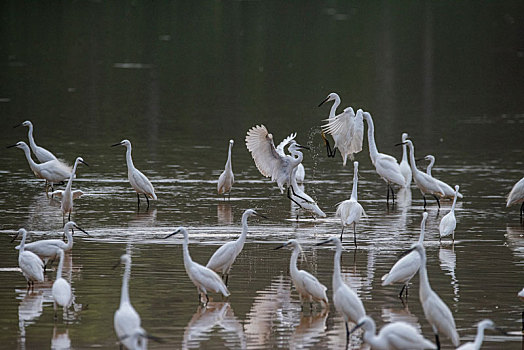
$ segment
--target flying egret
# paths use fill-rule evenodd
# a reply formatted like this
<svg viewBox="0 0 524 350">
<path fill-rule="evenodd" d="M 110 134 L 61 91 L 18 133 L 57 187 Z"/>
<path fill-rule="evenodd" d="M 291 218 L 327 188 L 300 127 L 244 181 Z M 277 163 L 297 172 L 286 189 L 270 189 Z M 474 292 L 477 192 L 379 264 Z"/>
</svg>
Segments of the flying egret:
<svg viewBox="0 0 524 350">
<path fill-rule="evenodd" d="M 316 202 L 309 195 L 305 193 L 299 185 L 298 186 L 297 180 L 298 166 L 292 170 L 291 181 L 291 187 L 294 189 L 290 195 L 290 199 L 295 203 L 301 208 L 319 217 L 326 217 L 326 214 L 321 210 Z M 297 221 L 298 219 L 298 211 L 297 213 Z"/>
<path fill-rule="evenodd" d="M 407 144 L 410 150 L 410 162 L 412 173 L 413 178 L 423 197 L 424 201 L 424 210 L 426 207 L 426 201 L 425 194 L 431 194 L 436 200 L 440 210 L 440 202 L 437 196 L 444 197 L 444 192 L 434 178 L 421 171 L 417 169 L 416 164 L 414 148 L 412 141 L 408 139 L 403 144 Z"/>
<path fill-rule="evenodd" d="M 22 123 L 15 126 L 15 128 L 21 126 L 28 127 L 28 136 L 30 147 L 33 153 L 36 157 L 39 162 L 42 163 L 53 160 L 58 160 L 56 156 L 52 153 L 43 147 L 37 146 L 34 140 L 33 133 L 33 125 L 31 121 L 27 120 Z"/>
<path fill-rule="evenodd" d="M 402 160 L 400 163 L 400 168 L 401 172 L 405 179 L 405 186 L 403 187 L 409 188 L 412 180 L 412 173 L 409 162 L 408 161 L 408 155 L 407 146 L 405 142 L 408 137 L 408 133 L 402 133 L 401 139 L 402 143 Z"/>
<path fill-rule="evenodd" d="M 370 345 L 371 349 L 382 350 L 427 349 L 435 349 L 436 345 L 426 339 L 410 324 L 400 321 L 390 323 L 383 327 L 376 336 L 376 325 L 373 319 L 369 316 L 365 316 L 359 320 L 357 325 L 349 332 L 352 333 L 361 327 L 365 331 L 363 336 L 364 342 Z"/>
<path fill-rule="evenodd" d="M 89 234 L 77 225 L 72 221 L 68 221 L 64 226 L 64 232 L 67 238 L 67 243 L 60 239 L 55 239 L 41 240 L 25 244 L 25 250 L 30 251 L 38 256 L 44 260 L 45 266 L 49 260 L 55 260 L 57 256 L 57 247 L 63 250 L 66 252 L 72 249 L 73 245 L 73 230 L 75 227 L 87 235 L 90 236 Z M 21 249 L 21 245 L 16 247 L 16 249 Z M 13 240 L 16 239 L 17 235 Z"/>
<path fill-rule="evenodd" d="M 439 227 L 439 234 L 440 232 L 439 241 L 440 241 L 442 237 L 445 237 L 452 234 L 452 239 L 454 242 L 454 233 L 456 226 L 455 207 L 458 195 L 459 185 L 455 185 L 455 194 L 450 212 L 445 215 L 441 220 Z"/>
<path fill-rule="evenodd" d="M 44 282 L 44 277 L 43 273 L 44 263 L 37 255 L 30 251 L 25 250 L 25 242 L 27 235 L 27 231 L 21 227 L 17 233 L 15 237 L 10 241 L 13 242 L 17 238 L 19 234 L 22 234 L 22 240 L 20 246 L 18 262 L 23 274 L 27 281 L 28 285 L 28 290 L 32 287 L 34 288 L 34 281 L 40 282 Z"/>
<path fill-rule="evenodd" d="M 399 294 L 399 298 L 402 298 L 402 294 L 405 289 L 407 298 L 409 283 L 418 271 L 421 263 L 420 255 L 417 252 L 413 251 L 406 255 L 405 255 L 395 263 L 389 272 L 382 277 L 382 286 L 386 286 L 395 283 L 402 283 L 404 284 Z M 425 224 L 428 217 L 428 213 L 423 211 L 419 238 L 418 243 L 423 245 L 425 234 Z"/>
<path fill-rule="evenodd" d="M 231 153 L 234 142 L 235 141 L 231 139 L 229 142 L 228 157 L 226 162 L 224 171 L 220 175 L 218 180 L 217 187 L 218 194 L 223 194 L 228 193 L 230 198 L 231 189 L 234 183 L 234 175 L 232 169 Z"/>
<path fill-rule="evenodd" d="M 426 173 L 430 176 L 431 176 L 436 180 L 440 187 L 444 192 L 444 197 L 442 198 L 449 199 L 453 199 L 455 195 L 455 192 L 453 188 L 446 183 L 434 177 L 433 176 L 431 171 L 433 166 L 435 162 L 435 157 L 432 155 L 426 155 L 423 159 L 430 161 L 430 162 L 427 167 Z M 463 196 L 460 192 L 458 194 L 458 198 L 463 198 Z"/>
<path fill-rule="evenodd" d="M 514 204 L 521 203 L 522 203 L 520 209 L 520 214 L 521 220 L 522 220 L 524 213 L 524 177 L 516 183 L 508 195 L 507 200 L 507 207 L 508 207 Z"/>
<path fill-rule="evenodd" d="M 68 220 L 71 220 L 70 216 L 73 208 L 73 192 L 71 188 L 72 186 L 73 179 L 76 173 L 77 167 L 81 162 L 87 166 L 89 165 L 80 157 L 77 157 L 74 164 L 73 169 L 70 176 L 65 189 L 61 193 L 61 208 L 63 215 L 63 222 L 64 220 L 64 215 L 68 213 Z M 77 191 L 76 194 L 80 194 Z"/>
<path fill-rule="evenodd" d="M 317 280 L 318 279 L 306 271 L 297 269 L 297 259 L 299 254 L 302 250 L 300 244 L 294 238 L 273 249 L 276 250 L 288 246 L 294 247 L 290 260 L 290 275 L 296 290 L 299 295 L 301 304 L 309 301 L 311 310 L 313 301 L 321 302 L 323 308 L 328 308 L 328 299 L 326 293 L 327 288 Z"/>
<path fill-rule="evenodd" d="M 132 146 L 129 140 L 124 139 L 120 142 L 112 145 L 112 147 L 122 145 L 126 147 L 126 160 L 128 171 L 128 179 L 131 185 L 137 194 L 138 204 L 138 209 L 140 206 L 140 194 L 144 194 L 147 202 L 147 208 L 149 208 L 149 197 L 156 201 L 157 199 L 153 186 L 147 177 L 134 166 L 133 161 L 131 155 Z"/>
<path fill-rule="evenodd" d="M 423 309 L 426 318 L 432 327 L 435 337 L 437 346 L 440 350 L 439 334 L 443 334 L 451 340 L 454 346 L 459 346 L 459 335 L 456 329 L 455 322 L 452 313 L 448 307 L 431 287 L 428 276 L 426 264 L 426 253 L 423 245 L 416 243 L 406 253 L 413 251 L 416 251 L 420 255 L 421 263 L 419 270 L 419 296 Z"/>
<path fill-rule="evenodd" d="M 276 182 L 282 194 L 286 186 L 288 190 L 288 198 L 291 198 L 290 193 L 290 188 L 293 192 L 295 190 L 290 186 L 292 170 L 302 162 L 304 156 L 298 149 L 309 149 L 308 147 L 299 145 L 292 138 L 289 142 L 290 145 L 288 150 L 292 155 L 286 155 L 277 151 L 274 144 L 272 134 L 269 134 L 265 125 L 252 127 L 248 132 L 246 138 L 246 146 L 251 153 L 257 167 L 261 174 L 266 177 L 271 177 L 272 181 Z M 292 133 L 288 138 L 292 136 L 294 137 Z"/>
<path fill-rule="evenodd" d="M 56 275 L 56 278 L 52 286 L 52 294 L 54 302 L 55 320 L 57 317 L 57 305 L 62 306 L 64 311 L 69 308 L 73 301 L 73 297 L 72 293 L 71 286 L 68 281 L 62 278 L 62 272 L 64 260 L 64 250 L 60 248 L 57 248 L 56 254 L 59 255 L 59 263 Z"/>
<path fill-rule="evenodd" d="M 28 162 L 31 169 L 37 178 L 41 178 L 44 179 L 51 184 L 52 189 L 53 191 L 53 184 L 62 182 L 67 179 L 71 176 L 71 168 L 62 162 L 58 160 L 51 160 L 44 163 L 38 164 L 31 158 L 30 150 L 28 145 L 25 142 L 21 141 L 13 145 L 6 147 L 9 148 L 15 147 L 23 150 Z M 46 184 L 46 193 L 47 191 L 47 182 Z"/>
<path fill-rule="evenodd" d="M 379 153 L 376 145 L 374 133 L 374 124 L 370 113 L 364 111 L 363 116 L 368 125 L 368 140 L 370 157 L 372 162 L 376 169 L 377 174 L 387 183 L 388 190 L 387 195 L 387 203 L 389 203 L 389 193 L 391 190 L 393 202 L 395 194 L 392 185 L 396 184 L 402 187 L 405 187 L 405 179 L 401 172 L 400 167 L 397 161 L 394 157 L 383 153 Z"/>
<path fill-rule="evenodd" d="M 336 245 L 336 252 L 334 256 L 333 285 L 333 295 L 332 299 L 336 310 L 342 315 L 345 322 L 347 340 L 349 340 L 349 331 L 348 322 L 357 323 L 360 319 L 366 315 L 366 313 L 362 302 L 354 290 L 345 283 L 342 277 L 340 263 L 342 252 L 342 243 L 338 237 L 333 237 L 325 241 L 316 244 L 317 246 L 329 243 L 331 242 Z"/>
<path fill-rule="evenodd" d="M 479 350 L 483 342 L 484 338 L 484 330 L 487 329 L 493 330 L 497 330 L 497 329 L 493 321 L 489 319 L 484 319 L 477 324 L 477 333 L 474 342 L 469 342 L 464 344 L 457 348 L 457 350 Z"/>
<path fill-rule="evenodd" d="M 208 268 L 193 261 L 189 253 L 188 245 L 189 241 L 187 229 L 184 227 L 179 227 L 176 231 L 163 238 L 168 238 L 178 233 L 182 234 L 184 238 L 183 245 L 183 256 L 186 272 L 193 283 L 197 288 L 199 295 L 199 302 L 201 302 L 202 293 L 206 298 L 205 305 L 209 300 L 208 291 L 212 291 L 216 293 L 222 293 L 223 297 L 228 297 L 230 294 L 226 286 L 218 274 L 209 268 Z"/>
<path fill-rule="evenodd" d="M 364 210 L 362 206 L 358 201 L 357 193 L 358 183 L 358 161 L 354 161 L 354 171 L 353 186 L 350 200 L 345 200 L 338 204 L 336 212 L 336 216 L 340 218 L 342 226 L 342 230 L 340 240 L 342 240 L 343 232 L 345 226 L 353 225 L 354 237 L 354 244 L 357 248 L 356 235 L 356 224 L 360 221 L 361 217 L 366 215 Z"/>
<path fill-rule="evenodd" d="M 237 240 L 228 242 L 226 243 L 216 250 L 207 263 L 206 267 L 218 273 L 221 273 L 223 278 L 225 275 L 225 284 L 227 285 L 230 270 L 235 260 L 242 250 L 247 236 L 248 228 L 248 224 L 247 222 L 248 218 L 254 215 L 265 217 L 252 209 L 246 209 L 242 216 L 242 232 Z"/>
</svg>

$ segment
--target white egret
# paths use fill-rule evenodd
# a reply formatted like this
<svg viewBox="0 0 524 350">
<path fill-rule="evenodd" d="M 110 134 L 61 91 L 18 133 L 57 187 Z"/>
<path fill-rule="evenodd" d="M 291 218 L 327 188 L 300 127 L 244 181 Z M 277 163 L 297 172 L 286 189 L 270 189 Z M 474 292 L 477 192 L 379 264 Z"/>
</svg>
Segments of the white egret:
<svg viewBox="0 0 524 350">
<path fill-rule="evenodd" d="M 389 272 L 382 277 L 382 286 L 386 286 L 395 283 L 402 283 L 404 284 L 398 296 L 402 299 L 402 294 L 405 289 L 407 298 L 409 283 L 418 271 L 421 263 L 421 261 L 419 253 L 413 251 L 405 255 L 395 263 Z M 428 217 L 428 213 L 424 211 L 422 219 L 418 243 L 423 245 L 425 234 L 425 224 Z"/>
<path fill-rule="evenodd" d="M 419 269 L 419 296 L 423 309 L 426 318 L 432 327 L 436 340 L 437 347 L 440 348 L 439 334 L 443 334 L 451 340 L 454 346 L 458 346 L 460 341 L 453 316 L 449 308 L 442 300 L 437 293 L 432 290 L 428 276 L 426 264 L 426 253 L 423 245 L 416 243 L 406 252 L 416 251 L 420 255 L 421 261 L 421 265 Z"/>
<path fill-rule="evenodd" d="M 22 240 L 20 246 L 18 262 L 23 274 L 27 281 L 28 285 L 28 289 L 34 286 L 34 282 L 44 282 L 44 277 L 43 273 L 44 263 L 37 255 L 30 251 L 25 250 L 25 242 L 27 235 L 27 231 L 21 227 L 11 242 L 12 242 L 17 238 L 19 234 L 22 234 Z"/>
<path fill-rule="evenodd" d="M 305 178 L 305 169 L 302 163 L 300 163 L 296 168 L 296 174 L 295 178 L 298 183 L 303 183 Z"/>
<path fill-rule="evenodd" d="M 485 329 L 495 330 L 499 330 L 500 332 L 505 333 L 496 327 L 493 321 L 489 319 L 485 319 L 477 323 L 477 333 L 474 342 L 469 342 L 464 344 L 457 348 L 457 350 L 479 350 L 483 342 L 484 338 L 484 333 Z"/>
<path fill-rule="evenodd" d="M 31 121 L 27 120 L 20 124 L 15 126 L 15 128 L 19 126 L 23 126 L 28 127 L 28 136 L 30 147 L 33 153 L 36 157 L 39 162 L 42 163 L 53 160 L 57 160 L 57 157 L 53 153 L 42 147 L 36 145 L 33 135 L 33 125 Z"/>
<path fill-rule="evenodd" d="M 346 107 L 342 113 L 333 117 L 330 116 L 327 124 L 322 126 L 323 132 L 326 132 L 332 135 L 335 142 L 334 148 L 339 150 L 343 160 L 343 164 L 345 167 L 348 155 L 351 160 L 354 160 L 354 155 L 362 150 L 364 128 L 363 121 L 363 111 L 358 108 L 356 115 L 352 107 Z"/>
<path fill-rule="evenodd" d="M 397 161 L 394 157 L 383 153 L 379 153 L 376 145 L 374 133 L 374 124 L 370 113 L 364 111 L 363 116 L 368 125 L 368 141 L 370 157 L 372 162 L 376 169 L 377 174 L 386 182 L 388 187 L 387 198 L 387 203 L 389 203 L 389 193 L 391 190 L 393 202 L 395 196 L 392 185 L 396 184 L 402 187 L 405 187 L 405 179 L 401 172 L 400 167 Z"/>
<path fill-rule="evenodd" d="M 347 341 L 349 338 L 349 331 L 348 322 L 357 323 L 360 319 L 366 315 L 366 313 L 362 302 L 354 290 L 347 285 L 342 278 L 340 262 L 342 253 L 342 243 L 338 237 L 333 237 L 325 241 L 316 244 L 317 246 L 332 242 L 332 243 L 336 245 L 336 252 L 334 256 L 333 285 L 333 295 L 332 299 L 336 310 L 341 314 L 345 322 Z"/>
<path fill-rule="evenodd" d="M 284 158 L 285 154 L 284 148 L 296 137 L 296 133 L 292 133 L 287 137 L 276 147 L 276 151 Z M 299 163 L 295 169 L 296 169 L 296 173 L 295 177 L 297 182 L 299 183 L 303 183 L 305 176 L 305 169 L 302 163 Z"/>
<path fill-rule="evenodd" d="M 290 260 L 290 275 L 296 290 L 299 295 L 301 304 L 308 301 L 312 310 L 312 302 L 316 301 L 321 303 L 323 308 L 328 308 L 328 299 L 326 293 L 327 287 L 320 283 L 316 277 L 306 271 L 297 269 L 297 259 L 299 254 L 302 250 L 300 244 L 294 238 L 273 249 L 276 250 L 288 246 L 294 247 Z"/>
<path fill-rule="evenodd" d="M 221 273 L 223 278 L 225 275 L 225 284 L 227 285 L 230 270 L 235 260 L 242 250 L 247 236 L 248 228 L 248 224 L 247 222 L 248 218 L 254 215 L 260 216 L 265 218 L 266 217 L 258 213 L 253 209 L 246 209 L 242 216 L 242 232 L 237 240 L 226 243 L 216 250 L 207 263 L 206 267 L 218 273 Z"/>
<path fill-rule="evenodd" d="M 455 207 L 458 195 L 459 185 L 455 185 L 455 194 L 450 212 L 445 215 L 441 220 L 439 227 L 439 234 L 440 232 L 439 241 L 440 241 L 442 237 L 446 237 L 447 236 L 452 235 L 452 239 L 454 242 L 454 233 L 456 226 Z"/>
<path fill-rule="evenodd" d="M 112 147 L 122 145 L 126 147 L 126 160 L 128 171 L 128 179 L 131 185 L 137 194 L 138 203 L 138 207 L 140 207 L 140 194 L 144 194 L 147 202 L 147 208 L 149 208 L 149 198 L 152 198 L 154 200 L 158 200 L 153 186 L 148 178 L 134 166 L 133 161 L 131 155 L 132 146 L 129 140 L 124 139 L 120 142 L 112 145 Z"/>
<path fill-rule="evenodd" d="M 326 215 L 319 207 L 315 200 L 305 193 L 299 185 L 298 186 L 297 180 L 298 166 L 292 170 L 291 181 L 291 186 L 293 190 L 290 194 L 290 199 L 295 203 L 301 208 L 319 217 L 326 217 Z M 298 212 L 297 214 L 297 221 L 298 219 Z"/>
<path fill-rule="evenodd" d="M 435 157 L 432 155 L 426 155 L 423 159 L 430 161 L 430 162 L 427 167 L 426 173 L 430 176 L 431 176 L 436 180 L 440 187 L 444 192 L 444 197 L 442 198 L 449 199 L 453 199 L 455 195 L 455 192 L 453 188 L 446 183 L 434 177 L 433 176 L 431 171 L 433 166 L 435 162 Z M 460 192 L 458 194 L 458 198 L 463 198 L 463 196 Z"/>
<path fill-rule="evenodd" d="M 363 338 L 365 343 L 369 344 L 373 350 L 398 350 L 411 349 L 415 350 L 430 349 L 435 349 L 436 345 L 422 336 L 414 327 L 407 323 L 400 321 L 390 323 L 381 328 L 377 336 L 376 333 L 376 325 L 373 319 L 369 316 L 365 316 L 359 320 L 357 325 L 352 329 L 351 333 L 360 328 L 364 330 Z"/>
<path fill-rule="evenodd" d="M 62 248 L 57 248 L 57 255 L 59 255 L 59 263 L 56 275 L 56 278 L 52 286 L 52 294 L 54 302 L 55 320 L 57 317 L 57 305 L 62 306 L 64 311 L 69 308 L 73 301 L 73 297 L 72 293 L 71 286 L 68 281 L 62 278 L 62 272 L 64 261 L 64 252 Z"/>
<path fill-rule="evenodd" d="M 412 141 L 408 139 L 402 144 L 406 143 L 410 150 L 410 162 L 412 173 L 413 178 L 423 197 L 424 201 L 424 210 L 426 207 L 426 201 L 425 194 L 431 194 L 436 200 L 440 210 L 440 202 L 437 196 L 444 197 L 444 192 L 434 178 L 421 171 L 417 169 L 416 164 L 414 148 Z"/>
<path fill-rule="evenodd" d="M 199 303 L 201 300 L 202 293 L 206 298 L 205 305 L 209 300 L 208 295 L 208 291 L 212 291 L 216 293 L 222 293 L 223 297 L 228 297 L 230 294 L 226 286 L 218 274 L 214 271 L 193 261 L 190 256 L 188 247 L 189 241 L 187 229 L 184 227 L 180 227 L 175 231 L 164 238 L 168 238 L 178 233 L 182 234 L 184 238 L 183 245 L 183 256 L 186 272 L 193 283 L 197 288 L 199 295 Z"/>
<path fill-rule="evenodd" d="M 521 220 L 522 220 L 524 213 L 524 177 L 516 183 L 508 195 L 507 200 L 507 207 L 508 207 L 514 204 L 521 203 L 522 203 L 520 209 L 520 214 Z"/>
<path fill-rule="evenodd" d="M 402 133 L 401 139 L 402 143 L 402 160 L 400 163 L 400 168 L 401 172 L 405 179 L 405 186 L 403 187 L 409 188 L 412 180 L 412 173 L 408 159 L 408 153 L 407 146 L 405 142 L 408 137 L 408 133 Z"/>
<path fill-rule="evenodd" d="M 342 226 L 342 230 L 340 240 L 342 240 L 343 231 L 345 226 L 353 225 L 354 239 L 354 244 L 357 248 L 356 237 L 356 224 L 360 221 L 361 217 L 366 215 L 364 210 L 362 206 L 358 201 L 357 191 L 358 185 L 358 161 L 354 161 L 354 171 L 353 186 L 351 196 L 349 200 L 345 200 L 338 204 L 336 212 L 336 216 L 340 218 Z"/>
<path fill-rule="evenodd" d="M 68 214 L 68 220 L 71 221 L 71 214 L 73 207 L 73 200 L 72 183 L 76 173 L 77 167 L 81 162 L 87 166 L 89 165 L 80 157 L 77 157 L 74 164 L 73 169 L 70 176 L 65 189 L 61 192 L 61 208 L 63 215 L 64 220 L 64 215 Z M 79 194 L 78 192 L 75 193 Z"/>
<path fill-rule="evenodd" d="M 217 187 L 218 194 L 223 194 L 228 193 L 230 197 L 232 187 L 234 183 L 234 175 L 232 169 L 232 163 L 231 156 L 232 148 L 235 141 L 231 139 L 229 142 L 228 155 L 224 171 L 220 175 L 218 180 Z"/>
<path fill-rule="evenodd" d="M 328 120 L 333 120 L 336 115 L 336 111 L 341 102 L 339 95 L 336 93 L 332 92 L 317 106 L 320 107 L 325 103 L 330 101 L 334 101 L 329 113 Z M 336 146 L 331 149 L 329 142 L 325 136 L 324 132 L 322 132 L 321 135 L 323 139 L 326 146 L 327 152 L 328 157 L 334 158 L 336 153 Z M 332 135 L 336 145 L 337 143 L 339 135 Z"/>
</svg>

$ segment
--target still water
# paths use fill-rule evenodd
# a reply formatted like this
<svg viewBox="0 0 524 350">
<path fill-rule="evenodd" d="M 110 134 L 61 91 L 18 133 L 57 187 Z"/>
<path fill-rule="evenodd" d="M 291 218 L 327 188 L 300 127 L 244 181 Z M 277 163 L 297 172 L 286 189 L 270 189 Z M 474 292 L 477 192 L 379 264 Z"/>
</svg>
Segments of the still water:
<svg viewBox="0 0 524 350">
<path fill-rule="evenodd" d="M 516 293 L 524 286 L 524 231 L 516 207 L 505 209 L 505 196 L 524 173 L 524 102 L 522 30 L 524 3 L 511 1 L 471 3 L 425 2 L 412 3 L 312 1 L 292 3 L 266 2 L 95 2 L 65 4 L 2 2 L 1 34 L 2 58 L 0 97 L 1 139 L 6 146 L 27 138 L 27 129 L 11 127 L 28 119 L 34 123 L 36 141 L 70 163 L 79 155 L 91 166 L 79 168 L 73 187 L 87 194 L 75 201 L 72 219 L 92 236 L 75 235 L 74 249 L 66 255 L 65 274 L 74 291 L 76 305 L 54 322 L 51 289 L 55 269 L 47 272 L 46 281 L 27 294 L 25 280 L 17 268 L 17 252 L 10 240 L 20 226 L 32 231 L 32 240 L 60 237 L 62 222 L 59 201 L 45 197 L 43 183 L 32 175 L 20 149 L 5 149 L 0 155 L 0 311 L 0 347 L 8 349 L 83 348 L 117 348 L 112 317 L 119 304 L 122 270 L 112 268 L 126 250 L 132 254 L 130 296 L 146 330 L 165 342 L 149 342 L 149 348 L 345 348 L 345 326 L 332 304 L 327 311 L 302 309 L 289 277 L 289 251 L 272 249 L 292 237 L 300 241 L 305 255 L 300 264 L 327 286 L 330 300 L 334 250 L 329 246 L 314 247 L 315 243 L 340 233 L 339 221 L 334 217 L 336 204 L 350 196 L 353 166 L 342 167 L 340 156 L 327 160 L 319 131 L 329 107 L 316 107 L 331 90 L 340 93 L 343 107 L 350 105 L 372 112 L 379 151 L 401 158 L 400 134 L 407 131 L 415 144 L 417 157 L 433 153 L 437 159 L 433 174 L 451 185 L 460 184 L 464 199 L 457 203 L 455 243 L 438 241 L 438 224 L 451 205 L 443 201 L 441 211 L 429 200 L 426 247 L 431 285 L 452 310 L 462 342 L 474 340 L 476 322 L 488 317 L 507 331 L 520 331 L 523 306 Z M 358 226 L 358 249 L 354 250 L 350 233 L 346 236 L 341 268 L 346 282 L 355 289 L 378 326 L 401 319 L 420 329 L 426 338 L 434 340 L 418 299 L 418 277 L 414 278 L 406 304 L 397 298 L 400 285 L 381 287 L 381 278 L 418 236 L 424 201 L 416 187 L 398 194 L 397 205 L 386 207 L 386 184 L 374 173 L 365 139 L 364 150 L 356 156 L 360 163 L 359 198 L 369 217 Z M 263 123 L 278 141 L 296 131 L 298 141 L 313 148 L 305 154 L 306 190 L 329 216 L 325 219 L 295 221 L 296 210 L 278 189 L 258 172 L 243 142 L 248 128 Z M 203 265 L 220 245 L 235 238 L 241 233 L 240 217 L 246 208 L 256 208 L 269 219 L 250 218 L 247 242 L 231 271 L 228 301 L 215 294 L 206 308 L 198 305 L 196 290 L 184 272 L 181 238 L 162 239 L 181 225 L 189 227 L 191 256 Z M 108 147 L 125 138 L 132 140 L 134 164 L 153 181 L 159 200 L 137 210 L 136 197 L 127 180 L 124 149 Z M 216 181 L 226 161 L 228 140 L 234 138 L 233 167 L 236 181 L 229 201 L 216 195 Z M 521 349 L 521 337 L 487 331 L 484 349 Z M 350 338 L 350 348 L 366 348 L 358 333 Z M 448 339 L 442 339 L 442 348 L 453 348 Z"/>
</svg>

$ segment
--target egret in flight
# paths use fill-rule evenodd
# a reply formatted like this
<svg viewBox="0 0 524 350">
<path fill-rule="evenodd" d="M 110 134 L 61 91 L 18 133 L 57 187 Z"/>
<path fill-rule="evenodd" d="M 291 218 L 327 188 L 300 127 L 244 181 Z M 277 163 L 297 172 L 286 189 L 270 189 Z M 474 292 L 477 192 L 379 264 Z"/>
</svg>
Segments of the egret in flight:
<svg viewBox="0 0 524 350">
<path fill-rule="evenodd" d="M 217 293 L 222 293 L 223 297 L 228 297 L 230 294 L 226 286 L 218 274 L 214 271 L 193 261 L 189 253 L 188 245 L 189 241 L 187 229 L 184 227 L 179 227 L 176 231 L 163 238 L 168 238 L 178 233 L 182 234 L 184 238 L 183 245 L 183 256 L 186 272 L 193 283 L 197 288 L 199 295 L 199 303 L 202 299 L 202 295 L 205 296 L 206 300 L 205 304 L 209 303 L 208 290 Z"/>
<path fill-rule="evenodd" d="M 44 263 L 37 255 L 30 251 L 25 250 L 25 242 L 27 235 L 27 231 L 21 227 L 11 242 L 12 242 L 17 238 L 19 234 L 22 234 L 22 240 L 20 246 L 18 262 L 23 274 L 27 281 L 28 287 L 28 291 L 32 286 L 34 289 L 34 282 L 44 282 L 44 277 L 43 273 Z"/>
<path fill-rule="evenodd" d="M 405 142 L 408 137 L 408 133 L 402 133 L 401 139 L 402 141 L 402 160 L 400 163 L 400 168 L 401 172 L 405 179 L 405 186 L 403 187 L 409 188 L 412 180 L 412 173 L 409 162 L 408 161 L 408 153 L 407 146 Z"/>
<path fill-rule="evenodd" d="M 56 275 L 56 278 L 52 286 L 52 294 L 54 302 L 55 320 L 57 317 L 57 305 L 62 306 L 64 311 L 69 308 L 73 301 L 73 297 L 72 293 L 71 286 L 68 281 L 62 278 L 62 273 L 64 261 L 64 252 L 62 248 L 57 248 L 57 254 L 59 257 L 59 263 Z"/>
<path fill-rule="evenodd" d="M 294 238 L 273 249 L 279 249 L 284 247 L 291 246 L 293 250 L 290 261 L 290 275 L 296 290 L 299 295 L 301 304 L 309 301 L 311 310 L 313 301 L 321 302 L 323 308 L 328 308 L 328 299 L 326 293 L 327 288 L 317 280 L 318 279 L 306 271 L 298 269 L 297 264 L 298 255 L 302 251 L 299 243 Z"/>
<path fill-rule="evenodd" d="M 426 173 L 430 176 L 431 176 L 436 180 L 440 187 L 444 192 L 444 196 L 443 198 L 449 199 L 453 199 L 455 195 L 455 192 L 453 188 L 444 182 L 434 177 L 433 176 L 431 171 L 433 166 L 435 162 L 435 157 L 432 155 L 428 155 L 424 157 L 424 159 L 429 161 L 431 161 L 430 162 L 427 167 Z M 463 196 L 459 191 L 458 196 L 458 198 L 463 198 Z"/>
<path fill-rule="evenodd" d="M 149 208 L 149 198 L 152 198 L 154 200 L 158 200 L 154 190 L 153 186 L 148 178 L 134 166 L 133 161 L 131 155 L 132 146 L 129 140 L 124 139 L 120 142 L 112 145 L 112 147 L 122 145 L 126 147 L 126 160 L 128 171 L 128 179 L 131 185 L 137 194 L 138 203 L 138 207 L 140 207 L 140 194 L 144 194 L 147 202 L 147 208 Z"/>
<path fill-rule="evenodd" d="M 446 237 L 447 236 L 452 235 L 452 239 L 454 242 L 454 233 L 456 226 L 455 207 L 458 195 L 459 185 L 455 185 L 455 194 L 450 212 L 445 215 L 441 220 L 439 227 L 439 234 L 440 232 L 439 241 L 440 241 L 442 237 Z"/>
<path fill-rule="evenodd" d="M 499 330 L 495 325 L 493 321 L 489 319 L 484 319 L 477 324 L 477 333 L 474 342 L 469 342 L 464 344 L 457 348 L 457 350 L 478 350 L 480 349 L 484 339 L 484 333 L 485 329 L 495 330 Z M 505 334 L 505 332 L 501 332 Z"/>
<path fill-rule="evenodd" d="M 233 145 L 235 141 L 231 139 L 229 142 L 228 155 L 224 171 L 220 175 L 218 180 L 217 187 L 218 194 L 224 194 L 228 193 L 230 198 L 231 189 L 234 183 L 234 175 L 232 169 L 232 165 L 231 154 Z"/>
<path fill-rule="evenodd" d="M 61 208 L 63 215 L 63 220 L 65 214 L 68 214 L 68 220 L 71 221 L 71 214 L 73 207 L 73 198 L 72 183 L 76 173 L 77 167 L 80 163 L 85 164 L 83 165 L 89 166 L 81 157 L 77 157 L 74 164 L 73 169 L 70 176 L 65 189 L 60 193 L 61 197 Z M 83 192 L 75 192 L 75 194 L 79 195 L 83 194 Z M 54 193 L 59 191 L 55 191 Z"/>
<path fill-rule="evenodd" d="M 15 126 L 15 127 L 23 126 L 28 127 L 28 134 L 29 144 L 32 151 L 35 156 L 40 163 L 44 163 L 48 161 L 54 160 L 58 160 L 56 156 L 52 153 L 46 149 L 42 147 L 36 145 L 33 135 L 33 125 L 31 121 L 27 120 L 22 123 Z"/>
<path fill-rule="evenodd" d="M 524 177 L 516 183 L 508 195 L 507 200 L 507 207 L 508 207 L 514 204 L 521 203 L 522 203 L 520 209 L 520 214 L 521 220 L 522 220 L 524 213 Z"/>
</svg>

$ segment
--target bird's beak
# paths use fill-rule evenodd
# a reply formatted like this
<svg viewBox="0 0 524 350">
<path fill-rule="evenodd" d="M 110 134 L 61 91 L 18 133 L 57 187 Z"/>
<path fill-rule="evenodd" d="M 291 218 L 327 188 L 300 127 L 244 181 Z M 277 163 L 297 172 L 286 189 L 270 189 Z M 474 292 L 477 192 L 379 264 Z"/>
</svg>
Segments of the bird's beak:
<svg viewBox="0 0 524 350">
<path fill-rule="evenodd" d="M 15 241 L 19 234 L 18 231 L 17 233 L 11 241 L 11 243 Z"/>
<path fill-rule="evenodd" d="M 16 144 L 8 146 L 5 148 L 10 148 L 15 147 L 18 145 Z"/>
<path fill-rule="evenodd" d="M 395 146 L 398 146 L 406 144 L 406 142 L 403 142 L 395 144 Z"/>
<path fill-rule="evenodd" d="M 324 241 L 323 241 L 314 245 L 318 246 L 323 245 L 328 243 L 332 241 L 329 239 Z"/>
<path fill-rule="evenodd" d="M 261 217 L 265 219 L 268 219 L 268 217 L 264 215 L 260 214 L 257 212 L 254 213 L 254 214 Z"/>
<path fill-rule="evenodd" d="M 112 145 L 110 146 L 112 147 L 117 146 L 123 144 L 120 142 Z"/>
<path fill-rule="evenodd" d="M 12 128 L 16 128 L 23 125 L 23 123 L 21 123 L 16 125 Z"/>
<path fill-rule="evenodd" d="M 297 144 L 297 147 L 300 148 L 309 150 L 311 149 L 307 146 L 305 146 L 298 144 Z"/>
<path fill-rule="evenodd" d="M 507 332 L 502 329 L 498 327 L 495 327 L 495 331 L 496 330 L 502 334 L 505 335 L 509 335 L 508 332 Z"/>
<path fill-rule="evenodd" d="M 90 234 L 80 227 L 76 225 L 74 227 L 78 229 L 84 233 L 89 237 L 92 237 Z"/>
<path fill-rule="evenodd" d="M 328 101 L 329 97 L 327 97 L 317 106 L 319 107 L 323 105 L 324 103 Z"/>
<path fill-rule="evenodd" d="M 87 166 L 88 166 L 90 165 L 86 162 L 82 160 L 80 160 L 80 162 Z"/>
<path fill-rule="evenodd" d="M 286 246 L 287 246 L 287 244 L 283 244 L 274 248 L 273 249 L 273 250 L 277 250 L 282 248 Z"/>
<path fill-rule="evenodd" d="M 178 230 L 170 234 L 163 238 L 164 239 L 166 239 L 178 233 L 179 231 Z"/>
<path fill-rule="evenodd" d="M 120 259 L 112 268 L 114 271 L 121 263 Z"/>
<path fill-rule="evenodd" d="M 364 324 L 363 322 L 358 324 L 349 332 L 348 336 L 349 335 L 353 333 L 363 325 Z"/>
</svg>

